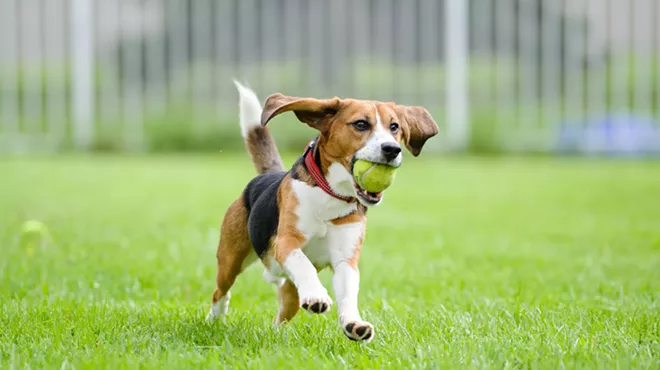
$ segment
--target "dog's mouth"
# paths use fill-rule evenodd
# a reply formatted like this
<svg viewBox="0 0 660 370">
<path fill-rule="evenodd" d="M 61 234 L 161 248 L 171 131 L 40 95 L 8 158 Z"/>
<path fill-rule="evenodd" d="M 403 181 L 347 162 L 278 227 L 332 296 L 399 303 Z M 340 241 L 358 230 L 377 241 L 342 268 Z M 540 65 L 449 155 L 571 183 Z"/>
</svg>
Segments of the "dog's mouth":
<svg viewBox="0 0 660 370">
<path fill-rule="evenodd" d="M 383 196 L 383 192 L 373 193 L 375 192 L 369 192 L 363 189 L 354 181 L 353 183 L 356 193 L 360 200 L 369 205 L 374 205 L 378 204 L 381 200 Z"/>
<path fill-rule="evenodd" d="M 365 205 L 370 206 L 374 206 L 378 204 L 381 200 L 383 196 L 383 191 L 377 193 L 373 192 L 369 192 L 361 188 L 353 178 L 353 185 L 357 196 L 360 201 Z M 357 158 L 353 157 L 351 161 L 350 172 L 352 175 L 353 171 L 353 166 Z"/>
<path fill-rule="evenodd" d="M 369 192 L 366 190 L 361 188 L 353 178 L 353 184 L 357 197 L 361 202 L 363 204 L 367 206 L 374 206 L 378 204 L 382 200 L 383 196 L 383 191 L 377 193 L 375 192 Z M 351 175 L 353 172 L 353 167 L 357 159 L 355 156 L 351 160 L 350 171 Z"/>
</svg>

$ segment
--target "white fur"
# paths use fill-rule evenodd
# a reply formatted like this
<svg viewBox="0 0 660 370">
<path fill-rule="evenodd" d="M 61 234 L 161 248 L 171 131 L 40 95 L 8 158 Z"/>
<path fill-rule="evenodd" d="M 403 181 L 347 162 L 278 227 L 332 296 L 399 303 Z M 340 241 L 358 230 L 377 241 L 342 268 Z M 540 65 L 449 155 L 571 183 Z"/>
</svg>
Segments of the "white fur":
<svg viewBox="0 0 660 370">
<path fill-rule="evenodd" d="M 268 280 L 277 284 L 281 284 L 277 277 L 288 276 L 297 288 L 301 304 L 321 301 L 331 305 L 331 299 L 319 279 L 314 265 L 322 266 L 328 264 L 332 266 L 335 274 L 333 278 L 333 287 L 338 305 L 338 309 L 340 320 L 343 325 L 349 322 L 362 322 L 358 308 L 359 275 L 358 271 L 349 265 L 348 261 L 354 257 L 365 227 L 363 223 L 359 223 L 343 225 L 335 225 L 330 222 L 331 218 L 323 220 L 318 217 L 318 213 L 310 212 L 312 207 L 302 207 L 305 203 L 301 201 L 298 211 L 299 217 L 298 229 L 309 239 L 302 249 L 293 251 L 287 258 L 282 269 L 278 269 L 276 263 L 270 262 L 271 269 L 264 273 Z"/>
<path fill-rule="evenodd" d="M 376 115 L 377 124 L 378 126 L 382 126 L 382 120 L 380 114 L 376 105 L 377 104 L 372 104 L 374 107 Z"/>
<path fill-rule="evenodd" d="M 284 279 L 283 274 L 273 275 L 273 274 L 270 269 L 265 269 L 263 273 L 263 277 L 267 282 L 275 285 L 279 287 L 280 286 L 285 282 L 285 277 Z M 276 263 L 270 256 L 271 260 L 268 262 L 271 264 L 276 264 Z"/>
<path fill-rule="evenodd" d="M 339 264 L 351 260 L 355 254 L 355 250 L 364 234 L 366 218 L 364 222 L 339 225 L 330 224 L 328 228 L 327 241 L 329 251 L 330 263 L 334 269 Z"/>
<path fill-rule="evenodd" d="M 373 325 L 362 320 L 358 306 L 358 298 L 360 279 L 359 270 L 348 263 L 355 254 L 366 225 L 361 222 L 359 223 L 333 226 L 329 228 L 327 240 L 331 258 L 331 262 L 334 272 L 332 283 L 338 310 L 339 321 L 346 335 L 358 341 L 371 341 L 375 335 Z M 362 335 L 358 334 L 358 328 L 366 328 Z"/>
<path fill-rule="evenodd" d="M 296 249 L 289 254 L 284 263 L 283 268 L 297 289 L 301 305 L 306 304 L 311 305 L 316 302 L 325 303 L 329 306 L 333 303 L 327 291 L 318 278 L 317 271 L 315 267 L 302 250 Z"/>
<path fill-rule="evenodd" d="M 373 162 L 382 163 L 386 163 L 386 159 L 383 155 L 382 148 L 382 144 L 390 142 L 388 143 L 399 144 L 394 137 L 382 124 L 382 120 L 377 108 L 374 104 L 376 111 L 376 125 L 375 130 L 362 148 L 356 152 L 356 158 Z M 400 153 L 395 159 L 387 163 L 396 167 L 400 166 L 402 162 L 402 154 Z"/>
<path fill-rule="evenodd" d="M 332 281 L 333 288 L 338 309 L 338 314 L 341 324 L 358 321 L 362 321 L 359 313 L 358 304 L 358 296 L 360 280 L 359 272 L 346 262 L 341 262 L 334 267 L 334 275 Z"/>
<path fill-rule="evenodd" d="M 234 80 L 234 83 L 239 93 L 239 117 L 242 136 L 245 138 L 252 127 L 259 126 L 261 125 L 261 121 L 262 107 L 256 94 L 254 91 Z"/>
<path fill-rule="evenodd" d="M 330 261 L 334 271 L 334 274 L 332 282 L 338 309 L 339 318 L 342 323 L 353 321 L 361 321 L 358 309 L 358 295 L 360 279 L 359 272 L 347 263 L 355 256 L 357 247 L 364 232 L 365 226 L 363 222 L 350 224 L 340 225 L 332 225 L 329 229 L 327 237 L 327 245 L 330 255 Z"/>
<path fill-rule="evenodd" d="M 354 254 L 354 249 L 357 243 L 362 231 L 356 231 L 350 228 L 334 226 L 330 221 L 350 214 L 357 209 L 357 204 L 349 203 L 333 198 L 317 187 L 313 187 L 299 180 L 292 180 L 292 188 L 299 201 L 299 205 L 295 212 L 298 217 L 297 229 L 301 232 L 307 241 L 301 250 L 297 250 L 291 253 L 281 268 L 275 261 L 270 261 L 266 279 L 276 283 L 278 277 L 289 277 L 297 288 L 299 293 L 301 304 L 313 299 L 328 302 L 329 297 L 326 290 L 321 283 L 314 265 L 321 266 L 338 263 L 338 261 L 350 259 Z M 352 179 L 344 167 L 338 164 L 334 164 L 329 167 L 328 181 L 335 191 L 347 193 L 352 190 Z"/>
<path fill-rule="evenodd" d="M 350 197 L 355 195 L 353 185 L 353 181 L 352 176 L 346 168 L 342 165 L 338 163 L 334 162 L 328 168 L 328 174 L 326 175 L 326 179 L 333 190 L 337 194 Z"/>
<path fill-rule="evenodd" d="M 220 299 L 219 301 L 212 305 L 212 306 L 206 320 L 209 322 L 217 320 L 219 318 L 225 318 L 228 311 L 229 304 L 231 299 L 231 292 L 228 291 L 225 296 Z"/>
<path fill-rule="evenodd" d="M 299 206 L 296 212 L 299 221 L 297 227 L 307 238 L 317 237 L 325 235 L 327 222 L 347 215 L 353 212 L 357 209 L 357 204 L 353 203 L 349 203 L 335 198 L 327 194 L 319 187 L 313 187 L 299 180 L 292 180 L 292 188 L 299 202 Z M 327 178 L 328 182 L 334 191 L 339 194 L 349 196 L 354 196 L 354 191 L 352 187 L 352 177 L 344 167 L 336 163 L 329 166 Z"/>
<path fill-rule="evenodd" d="M 298 218 L 297 228 L 303 235 L 307 242 L 303 248 L 304 253 L 311 262 L 318 265 L 325 265 L 331 262 L 326 240 L 328 228 L 334 225 L 329 221 L 348 215 L 358 209 L 355 203 L 350 204 L 327 195 L 321 188 L 311 186 L 299 180 L 292 179 L 292 189 L 299 201 L 298 207 L 295 211 Z M 331 186 L 338 184 L 337 179 L 344 179 L 340 182 L 352 181 L 346 170 L 341 165 L 341 170 L 332 164 L 328 179 L 332 179 Z M 268 261 L 269 268 L 269 275 L 273 277 L 285 277 L 289 274 L 282 270 L 275 261 Z M 314 277 L 318 280 L 315 272 Z M 343 176 L 340 171 L 345 172 Z"/>
</svg>

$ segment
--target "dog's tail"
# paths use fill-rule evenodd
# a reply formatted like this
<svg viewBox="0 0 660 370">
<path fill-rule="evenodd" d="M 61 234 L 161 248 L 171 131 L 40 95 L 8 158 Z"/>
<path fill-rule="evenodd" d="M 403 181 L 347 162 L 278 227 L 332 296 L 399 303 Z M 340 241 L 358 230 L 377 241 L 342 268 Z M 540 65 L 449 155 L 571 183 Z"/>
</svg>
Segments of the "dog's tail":
<svg viewBox="0 0 660 370">
<path fill-rule="evenodd" d="M 241 132 L 254 165 L 259 174 L 276 171 L 283 171 L 284 167 L 279 153 L 275 143 L 267 128 L 261 125 L 261 121 L 262 107 L 254 91 L 234 80 L 236 86 L 240 96 L 239 105 L 239 113 Z"/>
</svg>

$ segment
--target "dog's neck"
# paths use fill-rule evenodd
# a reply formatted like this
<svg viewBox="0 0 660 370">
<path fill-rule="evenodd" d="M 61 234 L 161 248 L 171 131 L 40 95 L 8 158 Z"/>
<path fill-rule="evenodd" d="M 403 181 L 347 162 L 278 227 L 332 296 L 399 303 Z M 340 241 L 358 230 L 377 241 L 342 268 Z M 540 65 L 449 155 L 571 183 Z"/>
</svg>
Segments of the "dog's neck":
<svg viewBox="0 0 660 370">
<path fill-rule="evenodd" d="M 349 168 L 350 159 L 341 158 L 333 155 L 327 147 L 327 139 L 322 135 L 317 138 L 313 148 L 312 147 L 314 158 L 321 171 L 326 178 L 330 175 L 330 167 L 334 165 L 340 165 L 345 168 Z"/>
<path fill-rule="evenodd" d="M 322 135 L 320 136 L 312 148 L 312 152 L 314 160 L 334 192 L 340 195 L 350 197 L 354 196 L 352 177 L 347 169 L 350 162 L 348 159 L 338 158 L 333 157 L 329 152 L 325 150 L 325 141 Z"/>
</svg>

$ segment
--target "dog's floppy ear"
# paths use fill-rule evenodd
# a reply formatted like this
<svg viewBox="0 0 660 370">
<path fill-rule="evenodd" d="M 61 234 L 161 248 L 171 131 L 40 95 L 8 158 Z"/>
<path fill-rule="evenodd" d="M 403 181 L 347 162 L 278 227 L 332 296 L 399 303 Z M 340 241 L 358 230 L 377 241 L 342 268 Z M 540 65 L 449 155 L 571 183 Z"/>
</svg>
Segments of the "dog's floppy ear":
<svg viewBox="0 0 660 370">
<path fill-rule="evenodd" d="M 407 148 L 414 156 L 418 156 L 421 152 L 423 146 L 428 139 L 436 135 L 439 131 L 436 123 L 430 114 L 425 108 L 417 106 L 409 106 L 395 105 L 395 111 L 401 122 L 401 126 L 404 140 Z"/>
<path fill-rule="evenodd" d="M 325 121 L 330 117 L 336 114 L 342 101 L 337 97 L 330 99 L 323 99 L 303 98 L 288 96 L 278 93 L 267 97 L 261 117 L 261 123 L 263 127 L 273 118 L 278 115 L 285 112 L 293 111 L 299 120 L 318 130 L 323 130 Z"/>
</svg>

